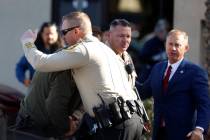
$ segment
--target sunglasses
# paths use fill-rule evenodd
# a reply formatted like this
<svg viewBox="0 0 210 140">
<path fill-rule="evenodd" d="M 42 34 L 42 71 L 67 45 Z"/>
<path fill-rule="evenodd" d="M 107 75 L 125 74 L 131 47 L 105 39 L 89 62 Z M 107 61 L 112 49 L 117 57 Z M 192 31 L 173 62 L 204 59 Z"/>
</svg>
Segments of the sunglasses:
<svg viewBox="0 0 210 140">
<path fill-rule="evenodd" d="M 80 27 L 78 26 L 73 26 L 75 27 L 66 28 L 68 29 L 61 30 L 62 35 L 64 36 L 70 31 L 74 29 Z"/>
</svg>

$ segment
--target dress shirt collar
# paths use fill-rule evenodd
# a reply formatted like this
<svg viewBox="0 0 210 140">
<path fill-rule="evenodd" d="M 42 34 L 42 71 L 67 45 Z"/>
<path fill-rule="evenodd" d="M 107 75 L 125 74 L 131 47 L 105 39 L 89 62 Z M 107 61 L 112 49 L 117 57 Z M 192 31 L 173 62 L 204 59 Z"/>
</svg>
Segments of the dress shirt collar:
<svg viewBox="0 0 210 140">
<path fill-rule="evenodd" d="M 171 73 L 169 79 L 170 80 L 178 68 L 181 63 L 183 59 L 180 60 L 175 63 L 171 64 L 170 65 L 170 62 L 168 60 L 167 68 L 171 65 L 172 69 L 171 68 Z"/>
</svg>

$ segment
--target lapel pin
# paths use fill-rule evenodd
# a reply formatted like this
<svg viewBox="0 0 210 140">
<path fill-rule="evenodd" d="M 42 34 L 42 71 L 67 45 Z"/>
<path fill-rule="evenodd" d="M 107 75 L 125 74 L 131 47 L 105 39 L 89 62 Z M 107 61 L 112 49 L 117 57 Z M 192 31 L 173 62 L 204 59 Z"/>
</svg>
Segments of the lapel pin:
<svg viewBox="0 0 210 140">
<path fill-rule="evenodd" d="M 185 71 L 181 70 L 180 73 L 183 74 L 184 72 Z"/>
</svg>

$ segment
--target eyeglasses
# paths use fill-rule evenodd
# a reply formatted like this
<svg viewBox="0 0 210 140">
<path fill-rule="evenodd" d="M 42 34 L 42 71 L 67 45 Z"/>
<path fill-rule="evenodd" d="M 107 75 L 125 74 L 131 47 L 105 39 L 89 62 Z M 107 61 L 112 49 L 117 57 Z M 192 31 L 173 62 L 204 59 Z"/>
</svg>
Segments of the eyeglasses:
<svg viewBox="0 0 210 140">
<path fill-rule="evenodd" d="M 61 30 L 62 35 L 64 36 L 70 31 L 74 29 L 80 27 L 78 26 L 73 26 L 75 27 L 66 28 L 68 29 Z"/>
</svg>

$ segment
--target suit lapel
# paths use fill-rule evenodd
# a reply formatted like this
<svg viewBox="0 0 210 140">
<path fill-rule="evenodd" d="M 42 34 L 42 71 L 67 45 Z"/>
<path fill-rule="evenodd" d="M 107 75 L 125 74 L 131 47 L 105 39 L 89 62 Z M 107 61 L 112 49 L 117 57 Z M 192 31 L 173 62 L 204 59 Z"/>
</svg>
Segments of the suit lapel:
<svg viewBox="0 0 210 140">
<path fill-rule="evenodd" d="M 168 86 L 168 90 L 172 89 L 174 84 L 177 82 L 179 82 L 180 79 L 183 79 L 181 78 L 185 75 L 183 75 L 186 71 L 185 67 L 186 63 L 186 62 L 184 59 L 180 64 L 173 76 L 170 80 Z"/>
</svg>

